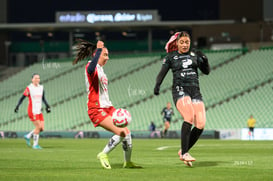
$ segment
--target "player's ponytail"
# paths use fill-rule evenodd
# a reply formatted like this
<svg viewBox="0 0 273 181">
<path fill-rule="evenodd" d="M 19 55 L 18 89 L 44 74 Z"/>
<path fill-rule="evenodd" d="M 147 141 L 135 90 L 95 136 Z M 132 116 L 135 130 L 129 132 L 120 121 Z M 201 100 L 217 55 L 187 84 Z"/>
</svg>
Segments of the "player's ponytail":
<svg viewBox="0 0 273 181">
<path fill-rule="evenodd" d="M 176 32 L 174 35 L 173 34 L 167 43 L 166 42 L 165 49 L 167 53 L 169 53 L 177 50 L 178 49 L 177 46 L 176 39 L 177 41 L 177 36 L 178 36 L 180 32 Z"/>
<path fill-rule="evenodd" d="M 96 44 L 94 44 L 85 40 L 79 39 L 77 39 L 77 42 L 75 46 L 73 46 L 73 53 L 74 51 L 76 55 L 74 60 L 73 61 L 73 65 L 78 63 L 80 61 L 88 57 L 93 55 L 93 54 L 96 49 Z"/>
</svg>

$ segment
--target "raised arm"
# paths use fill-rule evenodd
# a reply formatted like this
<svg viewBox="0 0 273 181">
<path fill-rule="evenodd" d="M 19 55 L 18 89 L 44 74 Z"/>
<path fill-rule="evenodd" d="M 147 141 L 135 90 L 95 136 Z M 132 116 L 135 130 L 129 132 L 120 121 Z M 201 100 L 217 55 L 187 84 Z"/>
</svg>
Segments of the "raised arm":
<svg viewBox="0 0 273 181">
<path fill-rule="evenodd" d="M 208 75 L 210 72 L 210 68 L 209 64 L 208 59 L 205 54 L 200 51 L 196 51 L 195 54 L 196 52 L 198 62 L 198 66 L 201 71 L 205 74 Z"/>
</svg>

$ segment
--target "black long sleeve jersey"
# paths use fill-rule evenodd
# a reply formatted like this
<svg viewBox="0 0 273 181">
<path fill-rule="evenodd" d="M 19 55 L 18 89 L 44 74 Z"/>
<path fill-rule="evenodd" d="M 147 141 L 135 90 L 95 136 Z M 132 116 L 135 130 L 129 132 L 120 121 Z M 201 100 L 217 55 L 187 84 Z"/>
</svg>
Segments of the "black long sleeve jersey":
<svg viewBox="0 0 273 181">
<path fill-rule="evenodd" d="M 173 114 L 174 116 L 174 112 L 172 108 L 169 109 L 166 107 L 165 106 L 161 112 L 162 115 L 163 113 L 163 120 L 166 121 L 171 121 L 172 117 Z"/>
<path fill-rule="evenodd" d="M 155 94 L 159 92 L 159 88 L 166 75 L 170 68 L 172 70 L 173 74 L 173 83 L 172 90 L 173 88 L 173 93 L 183 91 L 184 87 L 197 87 L 199 90 L 199 83 L 198 68 L 205 74 L 209 74 L 210 70 L 210 69 L 207 57 L 201 52 L 199 51 L 194 52 L 192 51 L 186 54 L 181 54 L 177 52 L 179 51 L 173 51 L 175 52 L 168 53 L 166 57 L 163 60 L 163 62 L 162 67 L 157 77 L 156 82 L 155 90 Z"/>
</svg>

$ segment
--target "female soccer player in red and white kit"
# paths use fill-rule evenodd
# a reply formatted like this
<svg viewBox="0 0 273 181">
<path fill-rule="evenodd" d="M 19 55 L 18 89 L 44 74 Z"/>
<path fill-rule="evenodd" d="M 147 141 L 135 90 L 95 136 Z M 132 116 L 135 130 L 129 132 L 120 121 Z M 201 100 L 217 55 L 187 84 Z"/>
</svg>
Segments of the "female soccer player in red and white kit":
<svg viewBox="0 0 273 181">
<path fill-rule="evenodd" d="M 43 131 L 44 129 L 44 120 L 43 115 L 41 111 L 43 101 L 46 106 L 46 112 L 49 113 L 50 111 L 50 107 L 45 98 L 45 94 L 43 85 L 40 85 L 40 78 L 39 74 L 35 73 L 32 76 L 32 83 L 28 86 L 26 88 L 15 109 L 16 114 L 17 113 L 19 109 L 19 107 L 25 98 L 27 97 L 29 98 L 28 111 L 28 115 L 35 127 L 36 128 L 26 135 L 24 137 L 28 146 L 31 146 L 30 139 L 33 134 L 33 144 L 32 148 L 35 149 L 42 149 L 42 147 L 40 147 L 38 143 L 39 139 L 39 133 Z"/>
<path fill-rule="evenodd" d="M 109 98 L 108 91 L 108 80 L 106 75 L 104 72 L 103 67 L 109 59 L 108 53 L 108 49 L 104 46 L 104 42 L 98 41 L 96 45 L 84 40 L 79 40 L 75 48 L 77 52 L 76 58 L 73 62 L 74 65 L 79 61 L 89 56 L 94 56 L 92 60 L 88 62 L 85 68 L 85 79 L 88 96 L 88 114 L 92 122 L 95 127 L 99 126 L 115 134 L 109 141 L 109 142 L 101 152 L 96 156 L 100 161 L 103 168 L 108 169 L 112 169 L 108 160 L 108 155 L 121 141 L 124 152 L 124 157 L 125 161 L 123 167 L 126 168 L 142 168 L 136 165 L 131 161 L 132 143 L 131 133 L 127 127 L 123 128 L 116 127 L 113 123 L 111 118 L 112 114 L 115 110 Z"/>
</svg>

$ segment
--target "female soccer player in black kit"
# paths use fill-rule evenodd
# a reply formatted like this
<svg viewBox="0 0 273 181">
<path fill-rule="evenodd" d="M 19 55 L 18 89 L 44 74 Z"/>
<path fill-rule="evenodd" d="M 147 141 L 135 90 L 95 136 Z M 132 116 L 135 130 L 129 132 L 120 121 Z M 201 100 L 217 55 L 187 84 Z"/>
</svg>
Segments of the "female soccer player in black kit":
<svg viewBox="0 0 273 181">
<path fill-rule="evenodd" d="M 210 69 L 207 57 L 200 51 L 191 51 L 190 48 L 191 42 L 190 35 L 186 32 L 182 31 L 177 33 L 171 37 L 165 48 L 168 53 L 164 59 L 162 67 L 156 79 L 156 84 L 154 90 L 154 95 L 159 95 L 160 86 L 169 69 L 171 69 L 173 73 L 173 83 L 172 90 L 173 100 L 175 104 L 177 109 L 181 115 L 184 119 L 181 130 L 181 149 L 178 153 L 182 161 L 188 166 L 192 166 L 192 161 L 196 160 L 188 153 L 190 149 L 196 142 L 199 138 L 202 133 L 205 126 L 206 119 L 205 112 L 205 108 L 200 91 L 198 75 L 198 67 L 204 74 L 209 75 Z M 192 130 L 192 123 L 195 126 Z"/>
<path fill-rule="evenodd" d="M 163 116 L 164 129 L 162 135 L 162 137 L 165 137 L 167 134 L 168 129 L 169 129 L 172 117 L 172 115 L 174 115 L 173 109 L 171 108 L 171 104 L 172 103 L 168 102 L 166 107 L 164 107 L 162 111 L 161 112 L 161 113 Z"/>
</svg>

